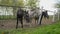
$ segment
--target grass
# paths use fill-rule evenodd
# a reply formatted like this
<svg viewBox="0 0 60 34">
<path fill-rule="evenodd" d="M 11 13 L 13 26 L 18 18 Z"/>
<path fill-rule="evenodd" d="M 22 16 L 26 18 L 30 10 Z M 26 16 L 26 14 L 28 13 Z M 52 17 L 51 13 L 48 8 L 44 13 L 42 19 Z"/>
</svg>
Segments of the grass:
<svg viewBox="0 0 60 34">
<path fill-rule="evenodd" d="M 6 30 L 0 29 L 0 34 L 5 34 L 3 33 L 7 34 L 11 33 L 9 34 L 60 34 L 60 21 L 58 22 L 53 24 L 40 26 L 32 28 L 22 28 L 24 29 L 20 28 L 18 29 Z"/>
<path fill-rule="evenodd" d="M 7 15 L 2 15 L 1 17 L 0 15 L 0 20 L 7 20 L 12 19 L 16 19 L 16 16 L 9 15 L 5 16 Z"/>
</svg>

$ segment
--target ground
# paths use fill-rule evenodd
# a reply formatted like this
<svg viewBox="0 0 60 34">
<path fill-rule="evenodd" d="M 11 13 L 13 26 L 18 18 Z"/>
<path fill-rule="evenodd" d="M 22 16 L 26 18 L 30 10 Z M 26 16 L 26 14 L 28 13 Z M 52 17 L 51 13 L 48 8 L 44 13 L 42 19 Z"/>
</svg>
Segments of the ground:
<svg viewBox="0 0 60 34">
<path fill-rule="evenodd" d="M 18 21 L 14 20 L 0 20 L 0 29 L 15 29 L 16 27 L 16 22 Z M 39 25 L 36 23 L 35 22 L 33 19 L 32 23 L 26 23 L 24 20 L 24 28 L 26 28 L 35 27 Z M 52 24 L 52 20 L 50 19 L 43 19 L 42 21 L 42 25 Z M 18 27 L 21 28 L 21 26 L 20 21 Z"/>
<path fill-rule="evenodd" d="M 7 30 L 1 29 L 0 30 L 0 34 L 60 34 L 60 21 L 57 22 L 53 24 L 45 25 L 41 25 L 36 27 L 30 28 L 24 28 L 12 29 Z"/>
</svg>

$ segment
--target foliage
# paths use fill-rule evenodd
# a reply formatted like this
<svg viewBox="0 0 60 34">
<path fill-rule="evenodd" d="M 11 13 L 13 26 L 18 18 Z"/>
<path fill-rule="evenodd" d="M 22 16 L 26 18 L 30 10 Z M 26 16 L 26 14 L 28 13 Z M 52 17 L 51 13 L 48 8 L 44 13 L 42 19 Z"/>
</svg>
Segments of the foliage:
<svg viewBox="0 0 60 34">
<path fill-rule="evenodd" d="M 16 4 L 18 6 L 22 6 L 20 7 L 24 6 L 24 1 L 22 0 L 18 0 Z"/>
<path fill-rule="evenodd" d="M 12 0 L 1 0 L 0 3 L 0 5 L 7 5 L 11 6 L 13 2 Z"/>
<path fill-rule="evenodd" d="M 22 0 L 1 0 L 0 3 L 0 5 L 4 5 L 15 6 L 22 6 L 20 7 L 24 6 L 25 3 L 24 2 L 26 1 Z M 36 4 L 38 0 L 27 0 L 26 4 L 27 6 L 36 7 Z"/>
<path fill-rule="evenodd" d="M 4 5 L 13 6 L 24 6 L 24 3 L 23 2 L 25 1 L 21 0 L 1 0 L 0 3 L 0 5 Z"/>
<path fill-rule="evenodd" d="M 31 8 L 36 7 L 37 7 L 37 1 L 39 0 L 28 0 L 27 5 L 28 6 L 33 7 Z"/>
<path fill-rule="evenodd" d="M 25 7 L 25 6 L 24 0 L 1 0 L 0 3 L 0 5 L 5 5 L 12 6 L 16 6 Z M 26 4 L 27 6 L 36 7 L 37 5 L 36 6 L 37 0 L 28 0 L 27 2 L 29 3 Z M 17 8 L 15 7 L 11 7 L 13 8 L 13 13 L 15 17 L 16 13 Z M 6 8 L 8 9 L 7 6 Z"/>
<path fill-rule="evenodd" d="M 60 8 L 60 1 L 57 1 L 56 5 L 55 3 L 55 8 Z"/>
<path fill-rule="evenodd" d="M 60 4 L 58 2 L 56 5 L 55 3 L 55 8 L 60 8 Z"/>
</svg>

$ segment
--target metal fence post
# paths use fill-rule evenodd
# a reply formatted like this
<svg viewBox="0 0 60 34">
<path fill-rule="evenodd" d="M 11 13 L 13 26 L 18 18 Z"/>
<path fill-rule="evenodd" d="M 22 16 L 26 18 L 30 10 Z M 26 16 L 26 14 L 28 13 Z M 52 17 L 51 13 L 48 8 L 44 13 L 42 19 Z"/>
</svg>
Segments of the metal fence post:
<svg viewBox="0 0 60 34">
<path fill-rule="evenodd" d="M 58 21 L 59 19 L 59 10 L 58 12 Z"/>
<path fill-rule="evenodd" d="M 55 22 L 55 11 L 53 17 L 52 22 Z"/>
</svg>

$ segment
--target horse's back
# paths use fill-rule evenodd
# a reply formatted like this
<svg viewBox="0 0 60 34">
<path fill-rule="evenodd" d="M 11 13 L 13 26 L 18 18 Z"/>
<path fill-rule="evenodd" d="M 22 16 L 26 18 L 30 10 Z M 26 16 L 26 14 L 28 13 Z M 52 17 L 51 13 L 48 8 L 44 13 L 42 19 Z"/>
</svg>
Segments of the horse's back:
<svg viewBox="0 0 60 34">
<path fill-rule="evenodd" d="M 18 10 L 17 13 L 17 18 L 22 18 L 23 16 L 23 10 Z"/>
</svg>

